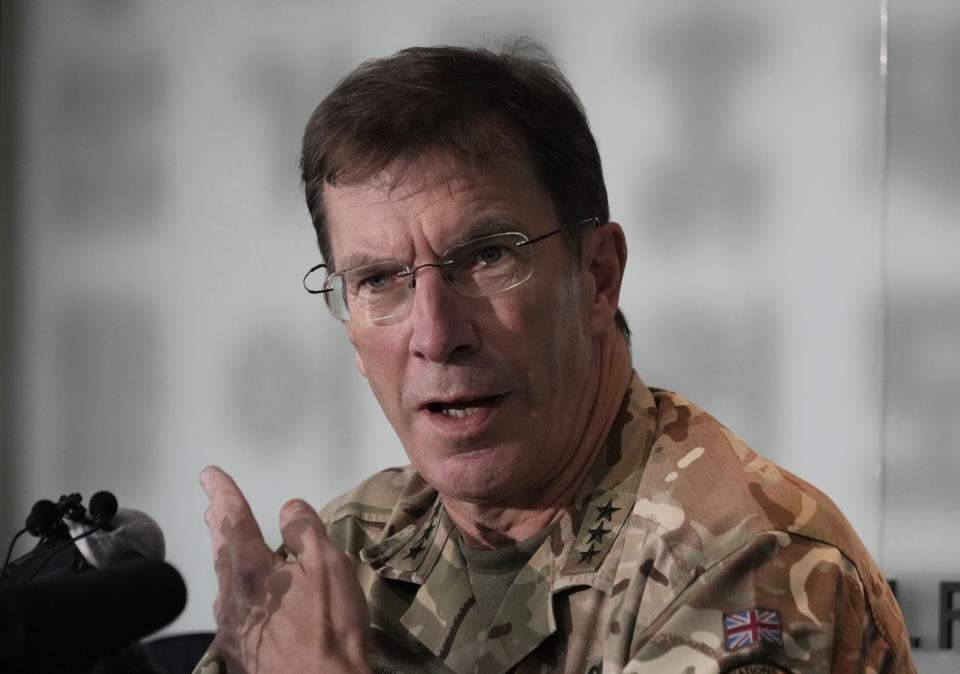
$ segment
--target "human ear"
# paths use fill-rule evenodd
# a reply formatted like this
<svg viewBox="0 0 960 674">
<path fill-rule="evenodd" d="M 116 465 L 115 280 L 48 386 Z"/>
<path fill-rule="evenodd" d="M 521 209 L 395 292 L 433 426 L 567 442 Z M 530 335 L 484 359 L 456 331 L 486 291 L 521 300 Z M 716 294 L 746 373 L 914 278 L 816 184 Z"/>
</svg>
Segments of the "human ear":
<svg viewBox="0 0 960 674">
<path fill-rule="evenodd" d="M 595 230 L 594 236 L 587 239 L 588 243 L 586 250 L 586 269 L 594 281 L 594 293 L 591 299 L 591 326 L 596 334 L 601 332 L 608 326 L 614 326 L 614 316 L 619 304 L 619 297 L 627 256 L 627 248 L 624 234 L 620 225 L 615 222 L 608 222 Z"/>
</svg>

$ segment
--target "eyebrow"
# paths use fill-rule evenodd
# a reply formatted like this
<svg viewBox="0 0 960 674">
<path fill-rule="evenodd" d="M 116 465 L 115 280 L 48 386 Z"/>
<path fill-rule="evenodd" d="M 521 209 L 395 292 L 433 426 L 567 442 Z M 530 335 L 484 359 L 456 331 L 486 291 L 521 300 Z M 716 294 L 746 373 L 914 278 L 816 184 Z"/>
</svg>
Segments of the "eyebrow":
<svg viewBox="0 0 960 674">
<path fill-rule="evenodd" d="M 492 216 L 488 216 L 475 221 L 465 228 L 463 232 L 463 236 L 448 246 L 448 248 L 464 243 L 471 240 L 483 237 L 507 232 L 522 231 L 517 222 L 502 217 Z"/>
<path fill-rule="evenodd" d="M 341 273 L 362 267 L 395 263 L 402 265 L 407 264 L 394 258 L 381 258 L 365 253 L 358 253 L 358 254 L 347 256 L 344 260 L 344 264 L 342 268 L 338 265 L 334 272 Z"/>
<path fill-rule="evenodd" d="M 460 231 L 460 236 L 441 251 L 440 255 L 453 247 L 478 238 L 507 232 L 522 231 L 517 222 L 506 218 L 495 216 L 490 216 L 481 218 L 468 225 L 465 229 Z M 394 258 L 382 258 L 366 252 L 361 252 L 344 257 L 343 266 L 338 265 L 336 271 L 349 271 L 356 268 L 371 265 L 390 263 L 395 262 L 406 265 L 407 263 Z"/>
</svg>

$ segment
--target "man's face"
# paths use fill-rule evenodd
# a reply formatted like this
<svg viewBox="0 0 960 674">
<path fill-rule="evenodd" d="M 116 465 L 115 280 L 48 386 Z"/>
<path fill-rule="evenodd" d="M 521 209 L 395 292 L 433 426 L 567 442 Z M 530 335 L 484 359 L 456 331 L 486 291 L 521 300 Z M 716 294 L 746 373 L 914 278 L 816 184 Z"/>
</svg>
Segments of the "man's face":
<svg viewBox="0 0 960 674">
<path fill-rule="evenodd" d="M 418 270 L 413 300 L 405 317 L 382 324 L 347 321 L 346 326 L 360 367 L 416 469 L 446 497 L 484 504 L 521 505 L 535 500 L 540 487 L 560 478 L 578 462 L 580 437 L 598 386 L 591 327 L 593 280 L 590 274 L 574 272 L 561 234 L 534 244 L 536 259 L 533 276 L 520 286 L 491 297 L 463 297 L 433 267 Z M 325 186 L 325 198 L 332 251 L 338 270 L 377 260 L 397 260 L 412 266 L 436 262 L 449 247 L 488 231 L 491 226 L 536 237 L 560 226 L 551 201 L 525 163 L 507 154 L 468 178 L 461 167 L 434 155 L 398 176 L 389 171 L 361 185 Z"/>
</svg>

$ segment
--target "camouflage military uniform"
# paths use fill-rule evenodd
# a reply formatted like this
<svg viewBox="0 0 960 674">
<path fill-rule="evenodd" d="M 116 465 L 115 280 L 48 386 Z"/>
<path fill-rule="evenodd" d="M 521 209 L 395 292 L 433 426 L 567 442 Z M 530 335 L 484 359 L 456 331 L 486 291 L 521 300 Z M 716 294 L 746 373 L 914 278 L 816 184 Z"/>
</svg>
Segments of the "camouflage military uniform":
<svg viewBox="0 0 960 674">
<path fill-rule="evenodd" d="M 635 374 L 609 439 L 580 492 L 555 529 L 516 576 L 490 629 L 481 625 L 471 585 L 441 498 L 412 468 L 383 471 L 328 506 L 322 513 L 332 539 L 352 557 L 370 606 L 374 648 L 370 661 L 377 672 L 575 672 L 579 673 L 650 672 L 915 672 L 900 611 L 876 566 L 834 503 L 814 488 L 755 454 L 711 416 L 672 393 L 647 389 Z M 208 659 L 204 673 L 218 670 Z"/>
</svg>

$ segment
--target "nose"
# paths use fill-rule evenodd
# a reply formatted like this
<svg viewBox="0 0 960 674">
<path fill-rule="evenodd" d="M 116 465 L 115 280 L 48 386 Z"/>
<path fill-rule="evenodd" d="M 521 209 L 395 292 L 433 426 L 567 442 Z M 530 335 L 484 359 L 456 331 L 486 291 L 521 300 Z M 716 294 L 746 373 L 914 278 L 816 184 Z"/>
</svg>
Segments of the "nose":
<svg viewBox="0 0 960 674">
<path fill-rule="evenodd" d="M 411 311 L 412 331 L 410 339 L 410 353 L 415 357 L 431 361 L 445 363 L 476 351 L 479 346 L 479 337 L 464 303 L 469 300 L 456 291 L 443 276 L 443 269 L 437 269 L 438 273 L 432 273 L 426 268 L 419 268 L 415 277 L 415 287 Z"/>
</svg>

